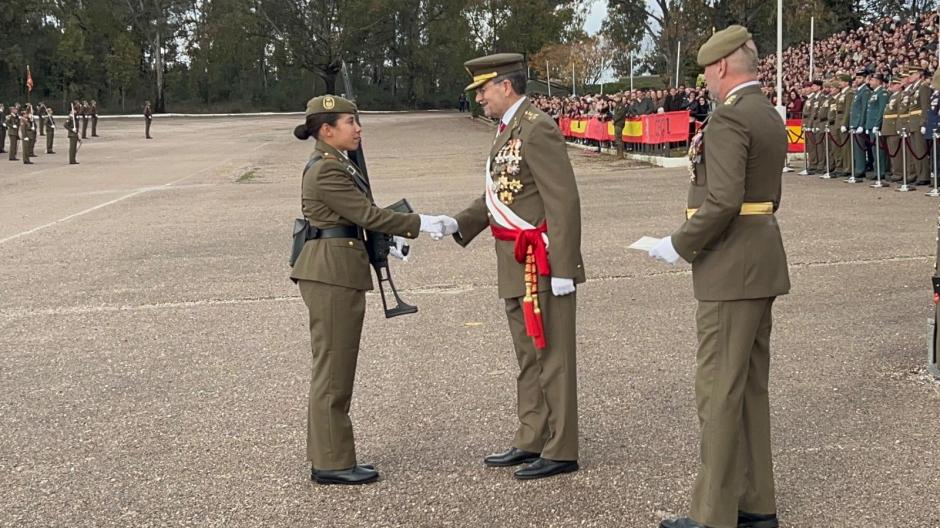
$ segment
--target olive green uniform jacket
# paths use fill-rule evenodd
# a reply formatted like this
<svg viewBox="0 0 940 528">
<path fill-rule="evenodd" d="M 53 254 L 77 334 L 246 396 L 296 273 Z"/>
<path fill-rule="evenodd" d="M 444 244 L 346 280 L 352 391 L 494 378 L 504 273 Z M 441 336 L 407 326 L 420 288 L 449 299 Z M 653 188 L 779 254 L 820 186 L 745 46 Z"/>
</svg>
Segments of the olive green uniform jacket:
<svg viewBox="0 0 940 528">
<path fill-rule="evenodd" d="M 399 213 L 376 207 L 357 185 L 354 178 L 361 175 L 358 169 L 345 155 L 323 142 L 317 141 L 314 156 L 322 156 L 321 160 L 308 168 L 303 175 L 302 194 L 302 207 L 304 215 L 311 225 L 320 228 L 328 228 L 344 226 L 359 226 L 365 229 L 414 239 L 419 235 L 420 215 Z M 307 240 L 291 272 L 292 279 L 315 281 L 360 290 L 372 290 L 373 284 L 368 255 L 363 241 L 344 238 Z"/>
<path fill-rule="evenodd" d="M 549 244 L 548 253 L 552 277 L 573 278 L 576 284 L 584 282 L 585 276 L 580 248 L 581 242 L 581 217 L 578 190 L 562 134 L 550 117 L 526 100 L 521 105 L 504 131 L 498 135 L 489 153 L 491 162 L 510 141 L 521 140 L 521 157 L 518 174 L 508 177 L 497 194 L 519 217 L 537 227 L 546 221 Z M 522 297 L 525 293 L 524 264 L 515 260 L 514 242 L 495 240 L 496 246 L 499 296 L 504 299 Z M 480 196 L 466 209 L 455 216 L 461 231 L 453 236 L 460 245 L 466 246 L 491 223 L 484 196 Z M 539 276 L 539 291 L 551 291 L 550 277 Z"/>
<path fill-rule="evenodd" d="M 757 86 L 748 86 L 735 93 L 716 109 L 704 129 L 702 162 L 696 164 L 688 196 L 688 208 L 698 209 L 672 236 L 673 245 L 681 257 L 692 264 L 695 298 L 701 301 L 721 301 L 772 297 L 788 293 L 790 286 L 785 250 L 775 215 L 740 215 L 742 203 L 772 202 L 774 212 L 779 207 L 781 196 L 781 168 L 787 152 L 786 131 L 779 116 L 769 104 Z"/>
</svg>

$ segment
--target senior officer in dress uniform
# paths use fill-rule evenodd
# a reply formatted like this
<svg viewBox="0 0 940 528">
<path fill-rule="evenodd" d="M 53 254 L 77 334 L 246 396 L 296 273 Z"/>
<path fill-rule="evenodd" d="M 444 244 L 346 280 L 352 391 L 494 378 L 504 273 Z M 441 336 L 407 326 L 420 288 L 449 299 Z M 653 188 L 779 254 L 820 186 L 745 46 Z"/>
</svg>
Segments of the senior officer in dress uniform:
<svg viewBox="0 0 940 528">
<path fill-rule="evenodd" d="M 369 190 L 358 169 L 344 153 L 358 148 L 361 134 L 356 105 L 333 94 L 314 98 L 307 103 L 305 123 L 294 130 L 295 136 L 303 140 L 314 137 L 317 142 L 311 159 L 304 171 L 302 185 L 302 206 L 304 217 L 319 230 L 317 236 L 307 240 L 292 270 L 291 278 L 298 282 L 301 294 L 308 309 L 312 354 L 312 376 L 309 395 L 307 433 L 307 457 L 312 464 L 311 478 L 321 484 L 363 484 L 375 481 L 379 475 L 373 466 L 358 464 L 349 412 L 365 309 L 365 291 L 373 289 L 369 259 L 363 240 L 363 230 L 371 230 L 414 239 L 421 231 L 443 236 L 443 219 L 454 222 L 449 218 L 395 212 L 375 206 L 370 199 Z"/>
<path fill-rule="evenodd" d="M 693 153 L 692 181 L 688 197 L 687 221 L 674 233 L 650 250 L 650 255 L 673 264 L 681 257 L 692 264 L 694 292 L 699 303 L 696 317 L 699 343 L 695 387 L 701 431 L 701 464 L 694 488 L 689 517 L 663 520 L 662 528 L 733 527 L 776 528 L 777 524 L 771 449 L 768 386 L 772 305 L 776 297 L 789 292 L 787 261 L 775 213 L 781 200 L 781 175 L 787 152 L 787 136 L 783 121 L 762 93 L 757 75 L 757 49 L 747 28 L 735 25 L 714 34 L 700 49 L 697 62 L 705 68 L 707 87 L 721 101 L 705 128 L 699 150 Z"/>
<path fill-rule="evenodd" d="M 486 162 L 483 194 L 455 217 L 457 222 L 446 230 L 463 247 L 488 227 L 496 240 L 498 292 L 505 306 L 520 372 L 517 378 L 517 407 L 519 423 L 512 445 L 506 451 L 485 457 L 484 464 L 493 468 L 529 464 L 513 473 L 520 480 L 542 478 L 578 470 L 578 430 L 576 376 L 576 284 L 586 280 L 580 251 L 581 233 L 580 204 L 576 182 L 563 137 L 552 118 L 534 106 L 526 96 L 526 68 L 522 54 L 504 53 L 472 59 L 464 64 L 473 81 L 465 89 L 476 91 L 476 99 L 488 117 L 501 120 Z"/>
</svg>

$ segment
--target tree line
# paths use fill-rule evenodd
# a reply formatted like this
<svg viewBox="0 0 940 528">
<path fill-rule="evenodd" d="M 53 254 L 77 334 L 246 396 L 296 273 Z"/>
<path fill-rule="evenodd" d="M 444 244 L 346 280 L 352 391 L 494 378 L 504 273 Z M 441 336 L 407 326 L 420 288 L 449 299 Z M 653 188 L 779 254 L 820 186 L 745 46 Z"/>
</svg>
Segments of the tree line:
<svg viewBox="0 0 940 528">
<path fill-rule="evenodd" d="M 633 54 L 636 73 L 667 73 L 675 70 L 677 44 L 681 42 L 680 68 L 694 78 L 695 49 L 717 28 L 744 22 L 754 33 L 762 50 L 771 51 L 775 37 L 775 2 L 759 0 L 609 0 L 607 18 L 599 35 L 589 36 L 582 30 L 589 0 L 5 0 L 0 15 L 0 102 L 41 101 L 60 109 L 71 99 L 97 100 L 104 112 L 138 112 L 144 100 L 151 100 L 155 111 L 231 112 L 299 110 L 310 96 L 325 93 L 353 93 L 364 108 L 398 109 L 451 107 L 468 79 L 461 63 L 472 57 L 492 52 L 515 51 L 529 56 L 533 76 L 570 82 L 572 73 L 580 84 L 595 82 L 605 70 L 629 75 L 629 55 Z M 930 0 L 788 0 L 785 16 L 787 44 L 808 39 L 809 16 L 816 16 L 819 39 L 881 14 L 909 15 L 932 7 Z M 35 86 L 30 94 L 26 89 L 27 64 Z"/>
</svg>

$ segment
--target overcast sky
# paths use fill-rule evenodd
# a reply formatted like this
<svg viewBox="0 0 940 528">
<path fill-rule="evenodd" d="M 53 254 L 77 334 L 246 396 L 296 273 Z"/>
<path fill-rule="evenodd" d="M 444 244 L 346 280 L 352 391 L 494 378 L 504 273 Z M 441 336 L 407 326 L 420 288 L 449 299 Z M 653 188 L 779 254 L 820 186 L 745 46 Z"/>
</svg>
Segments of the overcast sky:
<svg viewBox="0 0 940 528">
<path fill-rule="evenodd" d="M 602 22 L 606 15 L 607 4 L 607 0 L 590 0 L 589 5 L 589 12 L 586 18 L 584 26 L 585 31 L 590 35 L 594 35 L 600 30 Z"/>
</svg>

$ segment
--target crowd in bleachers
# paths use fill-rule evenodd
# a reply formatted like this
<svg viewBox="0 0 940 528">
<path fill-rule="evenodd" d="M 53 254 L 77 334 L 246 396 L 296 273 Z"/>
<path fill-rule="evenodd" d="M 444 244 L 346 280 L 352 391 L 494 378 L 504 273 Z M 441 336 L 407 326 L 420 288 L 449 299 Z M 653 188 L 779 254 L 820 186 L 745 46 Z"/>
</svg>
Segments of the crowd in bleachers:
<svg viewBox="0 0 940 528">
<path fill-rule="evenodd" d="M 916 65 L 931 72 L 937 69 L 938 24 L 940 20 L 936 12 L 929 12 L 906 21 L 896 17 L 886 17 L 852 30 L 837 33 L 815 43 L 813 72 L 816 79 L 832 79 L 837 73 L 864 70 L 870 75 L 881 74 L 887 79 L 901 75 L 904 68 L 910 65 Z M 703 120 L 710 109 L 707 89 L 682 86 L 661 90 L 636 90 L 604 95 L 592 94 L 577 96 L 534 96 L 537 105 L 556 119 L 563 117 L 579 118 L 586 117 L 612 118 L 617 105 L 624 104 L 627 108 L 628 117 L 677 110 L 689 110 L 695 120 Z M 804 102 L 802 92 L 803 84 L 809 80 L 810 62 L 810 43 L 806 42 L 789 47 L 783 51 L 783 103 L 790 118 L 802 117 Z M 760 62 L 759 70 L 766 94 L 776 106 L 776 54 L 764 49 L 767 54 Z"/>
</svg>

